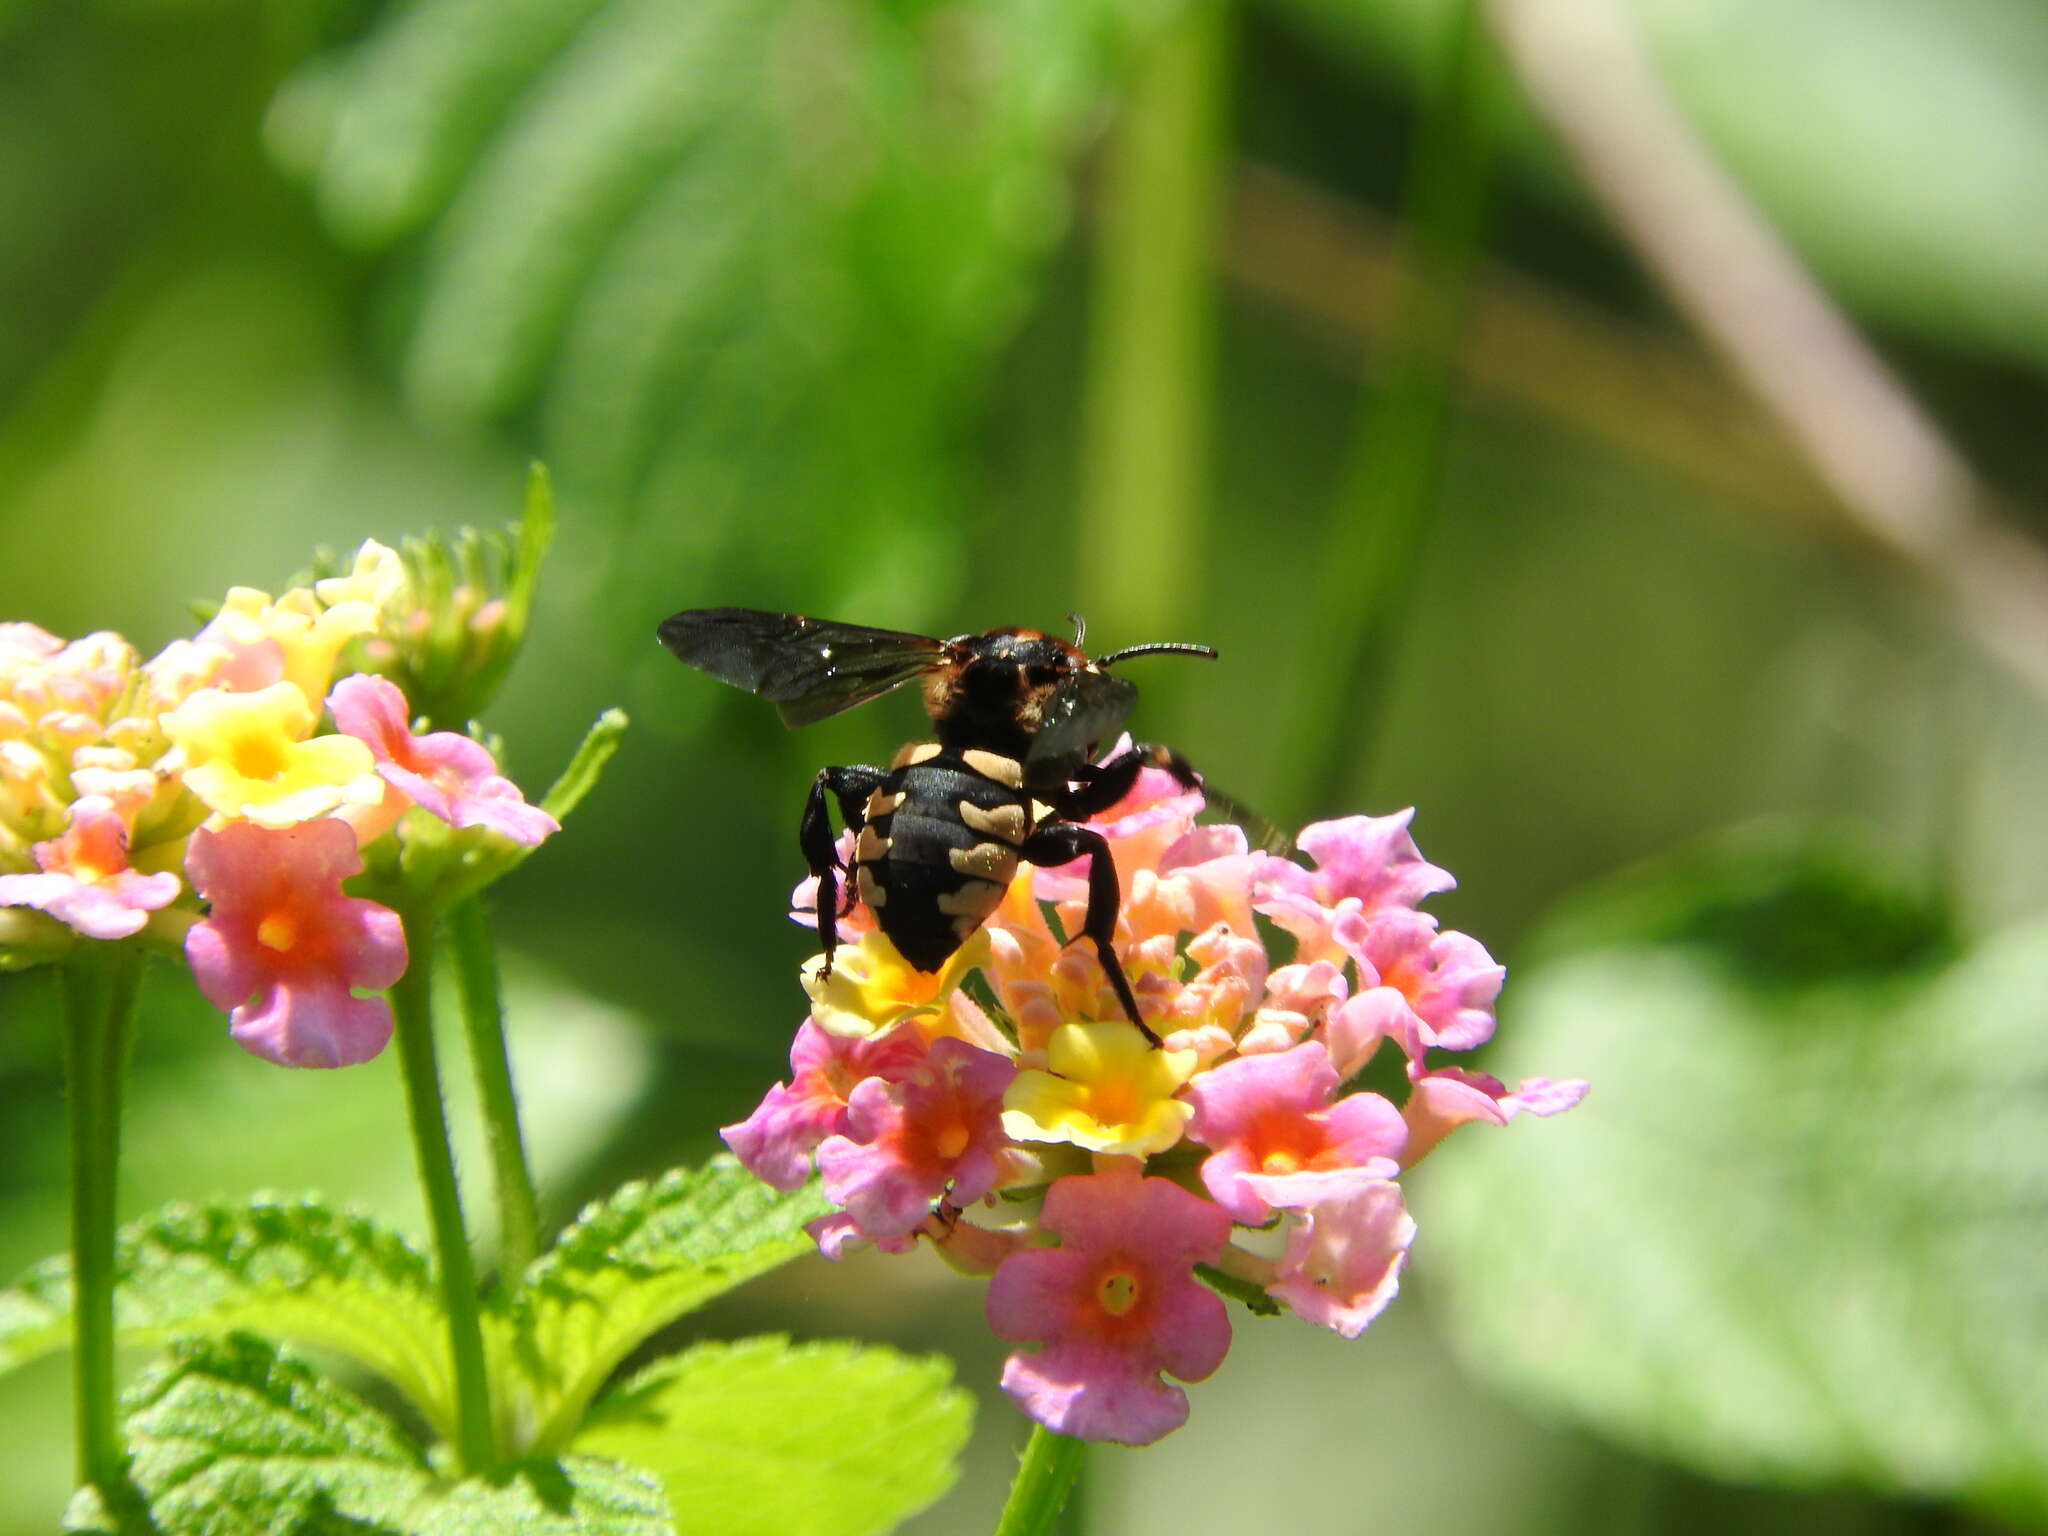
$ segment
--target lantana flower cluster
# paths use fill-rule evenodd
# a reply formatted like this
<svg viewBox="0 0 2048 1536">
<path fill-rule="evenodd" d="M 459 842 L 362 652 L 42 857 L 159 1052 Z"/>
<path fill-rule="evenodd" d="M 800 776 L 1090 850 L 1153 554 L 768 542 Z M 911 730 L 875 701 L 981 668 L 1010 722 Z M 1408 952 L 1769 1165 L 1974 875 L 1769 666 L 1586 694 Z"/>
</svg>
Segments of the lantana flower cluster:
<svg viewBox="0 0 2048 1536">
<path fill-rule="evenodd" d="M 419 666 L 420 599 L 412 566 L 395 551 L 370 541 L 345 572 L 282 593 L 235 587 L 203 628 L 146 660 L 121 636 L 103 632 L 68 642 L 26 622 L 0 624 L 0 966 L 62 959 L 78 942 L 137 940 L 182 952 L 204 996 L 229 1014 L 231 1036 L 252 1053 L 284 1065 L 333 1067 L 367 1060 L 383 1048 L 394 1026 L 388 1002 L 358 991 L 388 988 L 408 966 L 403 921 L 390 906 L 343 890 L 367 869 L 395 889 L 462 872 L 473 879 L 557 830 L 555 821 L 500 775 L 485 744 L 452 731 L 416 733 L 407 696 L 384 672 Z M 488 634 L 464 639 L 489 651 Z"/>
<path fill-rule="evenodd" d="M 829 975 L 820 956 L 803 969 L 812 1006 L 791 1050 L 791 1076 L 723 1136 L 739 1158 L 768 1184 L 794 1190 L 815 1170 L 836 1211 L 811 1224 L 819 1248 L 835 1258 L 857 1243 L 906 1252 L 922 1236 L 962 1271 L 989 1275 L 986 1318 L 1012 1344 L 1002 1387 L 1046 1428 L 1085 1439 L 1147 1445 L 1186 1421 L 1184 1390 L 1219 1368 L 1231 1339 L 1227 1294 L 1355 1339 L 1392 1299 L 1415 1232 L 1399 1179 L 1458 1125 L 1558 1113 L 1579 1101 L 1586 1084 L 1533 1078 L 1512 1087 L 1454 1060 L 1489 1040 L 1504 971 L 1471 936 L 1443 930 L 1419 905 L 1455 882 L 1422 857 L 1407 829 L 1413 812 L 1315 823 L 1297 839 L 1306 863 L 1255 849 L 1238 826 L 1196 824 L 1202 797 L 1148 768 L 1124 801 L 1090 823 L 1110 841 L 1124 895 L 1115 943 L 1157 1047 L 1123 1016 L 1090 945 L 1062 942 L 1082 930 L 1086 866 L 1020 870 L 996 916 L 935 976 L 910 969 L 862 906 L 846 912 Z M 1399 1102 L 1359 1082 L 1382 1051 L 1372 1081 L 1403 1085 Z M 814 881 L 796 896 L 797 919 L 813 923 Z"/>
</svg>

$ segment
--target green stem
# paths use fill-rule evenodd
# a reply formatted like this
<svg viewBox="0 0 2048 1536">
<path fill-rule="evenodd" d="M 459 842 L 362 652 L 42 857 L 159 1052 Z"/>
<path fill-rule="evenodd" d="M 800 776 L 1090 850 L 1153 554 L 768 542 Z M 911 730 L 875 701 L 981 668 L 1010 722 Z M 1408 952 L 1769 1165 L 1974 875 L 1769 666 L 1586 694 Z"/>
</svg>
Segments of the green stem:
<svg viewBox="0 0 2048 1536">
<path fill-rule="evenodd" d="M 1304 700 L 1300 718 L 1325 722 L 1317 749 L 1302 752 L 1296 811 L 1314 813 L 1345 797 L 1365 759 L 1393 670 L 1390 658 L 1440 474 L 1455 395 L 1458 357 L 1484 222 L 1499 89 L 1498 71 L 1485 39 L 1479 0 L 1459 0 L 1437 69 L 1427 83 L 1422 122 L 1409 169 L 1403 224 L 1405 251 L 1396 316 L 1376 380 L 1366 393 L 1355 452 L 1335 507 L 1310 611 L 1317 627 L 1306 653 L 1331 663 L 1307 673 L 1314 696 Z"/>
<path fill-rule="evenodd" d="M 86 941 L 78 945 L 61 970 L 65 1001 L 71 1166 L 75 1430 L 79 1480 L 113 1499 L 125 1481 L 125 1455 L 117 1421 L 114 1360 L 116 1198 L 123 1085 L 145 952 L 133 944 Z"/>
<path fill-rule="evenodd" d="M 1223 180 L 1220 152 L 1230 13 L 1221 0 L 1203 0 L 1168 27 L 1142 60 L 1108 153 L 1099 212 L 1088 365 L 1081 496 L 1081 601 L 1096 613 L 1114 614 L 1120 639 L 1154 639 L 1185 618 L 1201 567 L 1213 340 L 1213 278 Z"/>
<path fill-rule="evenodd" d="M 390 990 L 415 1151 L 429 1216 L 449 1334 L 457 1402 L 455 1448 L 463 1469 L 484 1471 L 495 1463 L 491 1412 L 474 1269 L 463 1218 L 440 1081 L 432 1019 L 431 984 L 435 917 L 430 910 L 402 909 L 409 957 L 406 972 Z"/>
<path fill-rule="evenodd" d="M 1087 1442 L 1050 1431 L 1035 1424 L 997 1527 L 996 1536 L 1049 1536 L 1084 1463 Z"/>
<path fill-rule="evenodd" d="M 448 932 L 455 965 L 464 1024 L 484 1122 L 500 1222 L 499 1269 L 503 1276 L 519 1277 L 539 1252 L 539 1219 L 536 1189 L 522 1133 L 506 1035 L 496 954 L 481 897 L 469 897 L 450 910 Z"/>
</svg>

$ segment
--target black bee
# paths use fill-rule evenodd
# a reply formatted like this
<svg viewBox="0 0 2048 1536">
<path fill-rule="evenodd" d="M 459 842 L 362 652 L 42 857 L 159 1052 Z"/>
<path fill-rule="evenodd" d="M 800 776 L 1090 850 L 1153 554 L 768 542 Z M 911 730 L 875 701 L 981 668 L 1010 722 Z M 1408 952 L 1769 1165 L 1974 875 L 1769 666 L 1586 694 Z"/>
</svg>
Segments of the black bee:
<svg viewBox="0 0 2048 1536">
<path fill-rule="evenodd" d="M 1121 893 L 1107 841 L 1078 823 L 1123 799 L 1145 765 L 1161 767 L 1191 790 L 1203 782 L 1183 758 L 1163 746 L 1137 745 L 1100 765 L 1091 760 L 1099 743 L 1119 730 L 1136 700 L 1135 686 L 1107 669 L 1132 655 L 1163 653 L 1215 657 L 1213 648 L 1174 641 L 1139 645 L 1091 659 L 1074 645 L 1037 630 L 1006 628 L 949 640 L 758 610 L 727 608 L 679 612 L 660 625 L 659 638 L 683 662 L 773 702 L 791 728 L 823 719 L 919 678 L 938 739 L 907 744 L 886 770 L 870 766 L 826 766 L 813 782 L 800 823 L 799 844 L 819 883 L 817 922 L 828 973 L 837 940 L 841 869 L 827 812 L 828 792 L 856 837 L 851 883 L 908 963 L 935 972 L 994 913 L 1021 861 L 1049 868 L 1088 858 L 1088 900 L 1083 927 L 1126 1014 L 1154 1043 L 1112 946 Z"/>
</svg>

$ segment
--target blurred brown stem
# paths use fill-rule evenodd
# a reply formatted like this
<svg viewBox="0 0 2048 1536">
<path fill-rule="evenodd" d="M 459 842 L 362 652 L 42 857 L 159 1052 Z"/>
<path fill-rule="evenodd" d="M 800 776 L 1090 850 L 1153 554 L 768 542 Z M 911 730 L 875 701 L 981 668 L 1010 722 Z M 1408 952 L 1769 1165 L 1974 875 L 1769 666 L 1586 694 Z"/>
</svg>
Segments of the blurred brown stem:
<svg viewBox="0 0 2048 1536">
<path fill-rule="evenodd" d="M 1497 266 L 1479 276 L 1459 358 L 1461 384 L 1573 432 L 1594 438 L 1780 521 L 1828 531 L 1882 556 L 1936 595 L 1961 631 L 2041 698 L 2048 699 L 2048 554 L 1986 490 L 1677 118 L 1623 20 L 1601 1 L 1489 0 L 1492 24 L 1523 85 L 1578 159 L 1592 189 L 1726 367 L 1681 341 L 1626 322 Z M 1225 264 L 1235 286 L 1299 314 L 1340 344 L 1346 362 L 1385 344 L 1394 326 L 1400 255 L 1395 233 L 1372 216 L 1269 169 L 1247 164 L 1236 174 Z"/>
<path fill-rule="evenodd" d="M 1627 17 L 1609 0 L 1487 0 L 1488 19 L 1532 102 L 1562 140 L 1591 192 L 1691 324 L 1797 448 L 1827 493 L 1840 525 L 1911 572 L 1943 599 L 1961 628 L 2043 699 L 2048 699 L 2048 553 L 1994 512 L 1984 488 L 1881 359 L 1827 297 L 1733 179 L 1724 172 L 1672 101 Z"/>
<path fill-rule="evenodd" d="M 1458 357 L 1462 387 L 1662 467 L 1685 480 L 1771 511 L 1815 521 L 1828 517 L 1827 494 L 1763 413 L 1692 348 L 1583 304 L 1496 264 L 1483 269 L 1477 280 Z M 1400 256 L 1396 233 L 1382 220 L 1271 168 L 1245 163 L 1235 177 L 1226 270 L 1235 287 L 1299 315 L 1333 343 L 1333 361 L 1355 366 L 1385 341 L 1394 323 Z"/>
</svg>

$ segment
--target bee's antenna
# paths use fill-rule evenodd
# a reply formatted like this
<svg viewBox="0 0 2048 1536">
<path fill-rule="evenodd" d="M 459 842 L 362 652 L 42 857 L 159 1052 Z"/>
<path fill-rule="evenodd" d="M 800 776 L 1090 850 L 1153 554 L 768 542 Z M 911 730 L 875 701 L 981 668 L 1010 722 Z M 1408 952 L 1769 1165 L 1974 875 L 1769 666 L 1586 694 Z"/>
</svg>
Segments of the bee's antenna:
<svg viewBox="0 0 2048 1536">
<path fill-rule="evenodd" d="M 1125 648 L 1094 659 L 1094 665 L 1103 669 L 1116 662 L 1136 655 L 1160 653 L 1190 655 L 1216 659 L 1219 653 L 1214 648 L 1203 644 L 1185 642 L 1152 642 Z"/>
<path fill-rule="evenodd" d="M 1073 646 L 1077 649 L 1082 647 L 1085 634 L 1085 621 L 1082 615 L 1070 611 L 1066 616 L 1069 623 L 1073 626 L 1074 632 Z"/>
</svg>

